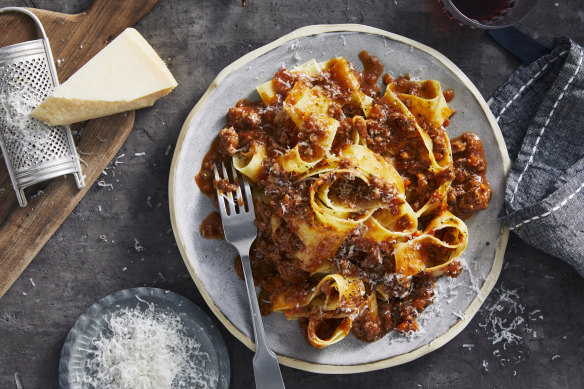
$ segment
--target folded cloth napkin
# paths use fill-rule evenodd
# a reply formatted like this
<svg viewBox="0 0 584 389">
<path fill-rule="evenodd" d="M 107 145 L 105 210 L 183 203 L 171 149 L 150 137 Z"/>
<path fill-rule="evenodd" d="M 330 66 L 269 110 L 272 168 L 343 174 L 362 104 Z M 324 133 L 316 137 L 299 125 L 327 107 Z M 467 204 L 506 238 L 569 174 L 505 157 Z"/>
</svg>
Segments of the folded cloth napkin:
<svg viewBox="0 0 584 389">
<path fill-rule="evenodd" d="M 493 94 L 490 107 L 503 133 L 512 164 L 507 181 L 505 197 L 505 207 L 498 220 L 532 246 L 567 261 L 584 277 L 584 79 L 583 48 L 568 38 L 561 38 L 553 41 L 553 50 L 529 65 L 520 68 Z"/>
</svg>

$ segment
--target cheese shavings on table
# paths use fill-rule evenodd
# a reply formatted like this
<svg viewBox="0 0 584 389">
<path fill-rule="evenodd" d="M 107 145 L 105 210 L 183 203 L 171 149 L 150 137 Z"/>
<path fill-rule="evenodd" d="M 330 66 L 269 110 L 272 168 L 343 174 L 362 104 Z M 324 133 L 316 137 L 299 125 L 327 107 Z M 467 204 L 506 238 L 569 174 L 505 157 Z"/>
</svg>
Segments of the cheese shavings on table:
<svg viewBox="0 0 584 389">
<path fill-rule="evenodd" d="M 176 388 L 180 389 L 195 388 L 216 388 L 219 374 L 205 367 L 210 357 L 205 353 L 200 351 L 201 344 L 193 337 L 188 336 L 178 314 L 171 312 L 162 313 L 154 310 L 154 304 L 148 304 L 148 308 L 142 311 L 140 307 L 122 309 L 113 314 L 108 321 L 107 328 L 102 331 L 95 343 L 95 348 L 92 352 L 93 356 L 87 361 L 88 375 L 83 382 L 90 388 L 155 389 Z"/>
<path fill-rule="evenodd" d="M 67 81 L 56 88 L 52 94 L 31 113 L 33 117 L 53 125 L 64 125 L 133 110 L 154 105 L 155 101 L 171 92 L 178 84 L 162 60 L 139 32 L 132 28 L 128 28 L 74 74 Z"/>
</svg>

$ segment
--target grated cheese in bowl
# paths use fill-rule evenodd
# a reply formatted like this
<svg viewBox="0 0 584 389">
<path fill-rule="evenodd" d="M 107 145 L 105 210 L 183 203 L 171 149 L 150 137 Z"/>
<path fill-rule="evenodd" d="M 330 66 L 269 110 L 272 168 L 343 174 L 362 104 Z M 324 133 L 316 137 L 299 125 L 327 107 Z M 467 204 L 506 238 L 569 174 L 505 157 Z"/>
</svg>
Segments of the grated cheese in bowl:
<svg viewBox="0 0 584 389">
<path fill-rule="evenodd" d="M 89 388 L 152 389 L 179 388 L 216 388 L 218 380 L 218 373 L 208 367 L 209 355 L 201 350 L 201 345 L 197 339 L 188 335 L 180 315 L 174 312 L 156 310 L 154 304 L 146 302 L 147 307 L 143 309 L 138 305 L 134 308 L 126 307 L 116 311 L 106 320 L 107 324 L 93 342 L 94 346 L 89 352 L 86 367 L 87 374 L 82 382 Z"/>
</svg>

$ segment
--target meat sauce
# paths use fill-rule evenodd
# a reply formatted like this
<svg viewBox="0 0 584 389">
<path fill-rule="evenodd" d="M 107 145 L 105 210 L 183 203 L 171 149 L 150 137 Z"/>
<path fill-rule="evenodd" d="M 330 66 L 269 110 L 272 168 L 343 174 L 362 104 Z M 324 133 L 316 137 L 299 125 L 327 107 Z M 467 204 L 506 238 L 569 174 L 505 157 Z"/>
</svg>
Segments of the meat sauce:
<svg viewBox="0 0 584 389">
<path fill-rule="evenodd" d="M 208 215 L 203 221 L 200 226 L 199 231 L 202 237 L 208 239 L 214 239 L 221 240 L 225 239 L 224 234 L 220 213 L 215 211 Z"/>
<path fill-rule="evenodd" d="M 443 182 L 452 181 L 447 197 L 447 206 L 452 213 L 464 219 L 487 207 L 492 192 L 485 176 L 487 164 L 480 137 L 469 132 L 451 140 L 454 166 L 439 173 L 429 173 L 430 161 L 425 147 L 410 118 L 392 108 L 383 97 L 377 81 L 383 75 L 383 64 L 365 51 L 358 54 L 365 68 L 361 73 L 352 66 L 352 71 L 360 82 L 362 91 L 374 99 L 374 106 L 366 120 L 361 107 L 353 104 L 347 87 L 336 82 L 332 69 L 313 77 L 283 69 L 276 73 L 272 83 L 276 94 L 274 103 L 266 106 L 259 102 L 240 100 L 227 114 L 226 124 L 205 157 L 195 180 L 201 191 L 216 201 L 215 190 L 220 184 L 214 182 L 213 164 L 228 160 L 238 151 L 245 152 L 256 144 L 262 144 L 266 150 L 266 157 L 254 188 L 259 195 L 254 196 L 258 235 L 249 252 L 255 281 L 262 287 L 258 297 L 263 315 L 272 312 L 272 299 L 285 287 L 288 301 L 301 302 L 309 289 L 318 282 L 309 273 L 297 268 L 290 254 L 301 251 L 305 245 L 286 223 L 285 218 L 290 213 L 303 216 L 308 220 L 314 217 L 309 194 L 310 180 L 296 182 L 296 176 L 283 170 L 277 158 L 301 141 L 305 146 L 300 150 L 303 157 L 309 158 L 322 152 L 317 146 L 322 135 L 308 124 L 300 135 L 281 105 L 296 82 L 303 82 L 310 86 L 320 86 L 332 101 L 328 114 L 340 122 L 331 150 L 334 155 L 350 144 L 349 134 L 355 130 L 371 150 L 385 158 L 394 166 L 404 180 L 407 200 L 415 211 L 420 209 Z M 394 329 L 403 332 L 418 330 L 417 316 L 434 300 L 434 283 L 441 276 L 457 277 L 461 271 L 460 263 L 455 261 L 439 274 L 420 273 L 405 281 L 387 276 L 395 273 L 394 242 L 374 242 L 364 238 L 361 230 L 357 228 L 345 239 L 335 255 L 328 259 L 344 276 L 359 276 L 363 281 L 367 292 L 377 289 L 384 298 L 378 299 L 376 311 L 363 301 L 350 329 L 358 338 L 369 342 L 377 340 Z M 352 195 L 341 199 L 349 204 L 366 199 L 396 199 L 391 189 L 373 181 L 365 188 L 348 177 L 331 186 L 331 194 L 340 198 L 346 191 L 338 185 L 351 187 Z M 434 157 L 441 161 L 448 149 L 446 131 L 448 120 L 439 129 L 422 122 L 422 126 L 432 139 Z M 419 83 L 411 82 L 408 74 L 395 79 L 386 73 L 382 78 L 384 84 L 394 83 L 401 92 L 422 96 L 426 92 Z M 223 236 L 216 211 L 203 221 L 200 228 L 201 236 L 215 238 Z M 340 323 L 321 314 L 312 315 L 317 334 L 327 337 Z M 323 240 L 320 252 L 330 251 L 331 243 Z M 454 98 L 453 90 L 446 90 L 443 95 L 448 102 Z M 235 265 L 238 274 L 243 278 L 240 261 L 236 260 Z M 399 226 L 406 230 L 410 221 L 404 220 Z M 300 319 L 300 325 L 305 329 L 309 320 Z M 424 220 L 419 220 L 420 228 L 424 226 Z"/>
<path fill-rule="evenodd" d="M 492 190 L 486 178 L 487 163 L 482 142 L 478 136 L 473 133 L 467 132 L 451 140 L 451 143 L 455 173 L 455 177 L 448 191 L 447 199 L 449 207 L 454 214 L 462 219 L 467 219 L 479 211 L 488 207 L 492 192 Z"/>
</svg>

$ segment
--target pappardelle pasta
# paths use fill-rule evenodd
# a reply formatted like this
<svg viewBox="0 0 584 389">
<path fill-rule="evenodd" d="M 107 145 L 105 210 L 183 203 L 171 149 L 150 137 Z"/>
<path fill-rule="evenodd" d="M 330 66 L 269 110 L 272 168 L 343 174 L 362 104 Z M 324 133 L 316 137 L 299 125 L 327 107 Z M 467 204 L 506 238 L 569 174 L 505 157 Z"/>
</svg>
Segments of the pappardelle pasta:
<svg viewBox="0 0 584 389">
<path fill-rule="evenodd" d="M 364 70 L 360 71 L 342 57 L 319 63 L 314 60 L 293 69 L 280 69 L 273 79 L 256 88 L 262 101 L 241 100 L 227 112 L 226 124 L 207 155 L 196 178 L 200 189 L 214 199 L 215 188 L 226 184 L 213 181 L 213 163 L 232 158 L 235 168 L 250 179 L 253 187 L 258 235 L 250 254 L 255 281 L 261 286 L 259 297 L 262 313 L 281 312 L 289 319 L 298 319 L 310 345 L 320 349 L 342 340 L 350 332 L 363 341 L 375 341 L 394 329 L 403 332 L 418 330 L 417 316 L 433 301 L 435 280 L 444 275 L 455 277 L 461 272 L 459 258 L 467 246 L 468 232 L 463 220 L 487 206 L 492 191 L 485 177 L 486 160 L 480 139 L 472 133 L 465 133 L 450 141 L 445 130 L 454 111 L 446 101 L 454 96 L 451 91 L 443 92 L 440 83 L 434 80 L 415 81 L 406 76 L 395 78 L 383 74 L 384 92 L 380 92 L 378 82 L 384 67 L 375 56 L 360 52 Z M 205 237 L 214 229 L 208 223 L 200 228 Z M 236 270 L 241 274 L 240 264 L 236 262 Z"/>
</svg>

